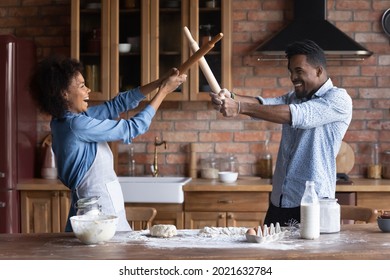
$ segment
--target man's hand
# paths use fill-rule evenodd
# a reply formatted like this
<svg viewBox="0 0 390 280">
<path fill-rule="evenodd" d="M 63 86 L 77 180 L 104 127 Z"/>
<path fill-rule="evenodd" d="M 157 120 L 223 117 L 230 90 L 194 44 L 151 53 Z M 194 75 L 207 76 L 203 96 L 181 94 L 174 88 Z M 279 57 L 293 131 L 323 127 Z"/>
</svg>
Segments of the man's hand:
<svg viewBox="0 0 390 280">
<path fill-rule="evenodd" d="M 210 92 L 209 94 L 211 98 L 212 104 L 214 109 L 222 113 L 221 108 L 222 110 L 223 102 L 224 100 L 231 97 L 231 93 L 226 89 L 222 89 L 219 93 Z"/>
</svg>

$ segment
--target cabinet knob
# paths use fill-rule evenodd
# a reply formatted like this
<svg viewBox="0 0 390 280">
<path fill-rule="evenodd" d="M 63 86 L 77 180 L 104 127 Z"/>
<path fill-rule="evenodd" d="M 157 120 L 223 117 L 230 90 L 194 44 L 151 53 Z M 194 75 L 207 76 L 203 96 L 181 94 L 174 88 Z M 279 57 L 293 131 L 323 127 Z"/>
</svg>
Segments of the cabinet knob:
<svg viewBox="0 0 390 280">
<path fill-rule="evenodd" d="M 228 214 L 228 216 L 226 216 L 230 219 L 233 219 L 234 217 L 234 215 L 232 214 Z"/>
<path fill-rule="evenodd" d="M 219 218 L 222 218 L 220 219 L 225 218 L 225 214 L 221 214 L 223 213 L 219 214 Z"/>
<path fill-rule="evenodd" d="M 58 197 L 59 193 L 58 195 L 58 191 L 54 191 L 52 194 L 53 197 Z"/>
</svg>

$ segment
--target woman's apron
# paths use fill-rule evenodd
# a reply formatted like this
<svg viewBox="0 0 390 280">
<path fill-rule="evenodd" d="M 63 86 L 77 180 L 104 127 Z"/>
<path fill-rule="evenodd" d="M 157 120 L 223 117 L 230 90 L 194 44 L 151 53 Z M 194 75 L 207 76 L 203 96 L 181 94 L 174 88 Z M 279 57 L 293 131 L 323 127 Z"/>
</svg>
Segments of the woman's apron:
<svg viewBox="0 0 390 280">
<path fill-rule="evenodd" d="M 115 172 L 113 169 L 113 156 L 111 150 L 106 142 L 97 143 L 97 152 L 96 157 L 92 165 L 85 175 L 79 186 L 76 190 L 77 199 L 87 198 L 95 196 L 101 196 L 98 202 L 101 207 L 102 214 L 115 215 L 119 217 L 117 231 L 130 231 L 132 230 L 126 218 L 123 195 L 119 181 Z M 74 204 L 77 200 L 73 200 Z"/>
</svg>

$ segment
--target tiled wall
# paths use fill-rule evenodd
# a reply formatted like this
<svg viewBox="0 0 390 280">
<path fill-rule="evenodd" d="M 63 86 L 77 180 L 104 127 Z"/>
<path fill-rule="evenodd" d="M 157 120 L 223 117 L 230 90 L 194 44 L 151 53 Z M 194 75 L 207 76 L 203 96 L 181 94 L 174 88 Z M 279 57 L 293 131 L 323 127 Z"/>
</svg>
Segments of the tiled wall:
<svg viewBox="0 0 390 280">
<path fill-rule="evenodd" d="M 327 0 L 328 19 L 340 29 L 372 51 L 374 55 L 364 61 L 329 61 L 329 73 L 335 85 L 346 88 L 354 101 L 353 120 L 344 140 L 352 146 L 355 152 L 355 166 L 349 175 L 356 176 L 365 176 L 370 154 L 368 148 L 370 143 L 379 141 L 381 151 L 390 149 L 389 114 L 390 96 L 390 52 L 389 39 L 382 30 L 381 17 L 384 11 L 390 8 L 390 1 L 370 0 L 349 1 L 345 0 Z M 221 157 L 231 153 L 236 155 L 240 163 L 240 173 L 244 175 L 256 175 L 256 161 L 267 136 L 271 138 L 271 149 L 275 159 L 280 138 L 280 126 L 262 121 L 255 121 L 245 117 L 234 119 L 225 119 L 215 112 L 207 102 L 165 102 L 157 114 L 149 132 L 137 138 L 134 143 L 138 175 L 150 174 L 150 165 L 153 161 L 154 137 L 158 136 L 168 142 L 167 150 L 159 147 L 159 159 L 160 173 L 168 175 L 188 175 L 189 143 L 194 142 L 200 143 L 203 152 L 198 156 L 203 158 L 215 154 Z M 274 32 L 278 30 L 292 18 L 292 0 L 233 0 L 233 91 L 250 95 L 276 96 L 281 94 L 290 88 L 285 62 L 256 62 L 248 56 L 248 51 L 259 42 L 265 40 Z M 58 52 L 69 54 L 69 33 L 70 29 L 69 0 L 1 0 L 0 5 L 0 34 L 12 33 L 21 37 L 33 38 L 38 48 L 39 59 L 51 52 Z M 48 118 L 41 115 L 37 127 L 40 140 L 49 132 Z M 119 144 L 120 175 L 125 173 L 127 157 L 124 153 L 128 147 Z"/>
</svg>

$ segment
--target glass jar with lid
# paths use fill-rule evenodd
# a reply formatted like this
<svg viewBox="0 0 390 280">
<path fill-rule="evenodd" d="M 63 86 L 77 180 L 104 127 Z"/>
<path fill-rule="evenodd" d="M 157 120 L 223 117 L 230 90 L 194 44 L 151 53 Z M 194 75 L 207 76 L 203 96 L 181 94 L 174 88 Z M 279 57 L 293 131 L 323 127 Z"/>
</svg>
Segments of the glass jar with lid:
<svg viewBox="0 0 390 280">
<path fill-rule="evenodd" d="M 321 198 L 320 200 L 319 198 L 320 206 L 320 233 L 335 233 L 340 231 L 340 206 L 337 201 L 339 200 L 336 198 Z"/>
<path fill-rule="evenodd" d="M 382 163 L 382 178 L 386 179 L 390 179 L 390 150 L 387 150 L 383 152 Z"/>
<path fill-rule="evenodd" d="M 201 177 L 207 179 L 217 179 L 218 177 L 218 173 L 220 168 L 219 165 L 219 160 L 213 157 L 209 157 L 211 158 L 203 159 L 201 162 Z"/>
<path fill-rule="evenodd" d="M 100 196 L 94 196 L 92 197 L 79 199 L 76 203 L 77 213 L 78 217 L 80 215 L 97 215 L 101 214 L 101 206 L 98 202 L 100 198 Z"/>
<path fill-rule="evenodd" d="M 230 154 L 221 159 L 220 167 L 220 171 L 224 172 L 228 171 L 229 172 L 238 172 L 238 168 L 239 166 L 237 158 L 232 154 Z"/>
</svg>

